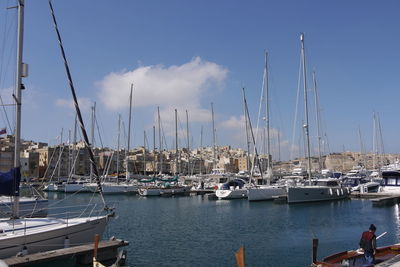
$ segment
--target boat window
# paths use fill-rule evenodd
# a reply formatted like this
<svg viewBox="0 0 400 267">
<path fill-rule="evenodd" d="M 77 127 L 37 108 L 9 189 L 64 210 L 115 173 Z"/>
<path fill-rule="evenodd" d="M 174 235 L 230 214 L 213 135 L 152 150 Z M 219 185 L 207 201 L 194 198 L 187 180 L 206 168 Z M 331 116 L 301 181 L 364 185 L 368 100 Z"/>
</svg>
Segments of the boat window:
<svg viewBox="0 0 400 267">
<path fill-rule="evenodd" d="M 327 186 L 337 186 L 338 185 L 337 181 L 328 181 L 327 184 Z"/>
<path fill-rule="evenodd" d="M 396 179 L 394 178 L 388 178 L 386 184 L 389 185 L 396 185 Z"/>
</svg>

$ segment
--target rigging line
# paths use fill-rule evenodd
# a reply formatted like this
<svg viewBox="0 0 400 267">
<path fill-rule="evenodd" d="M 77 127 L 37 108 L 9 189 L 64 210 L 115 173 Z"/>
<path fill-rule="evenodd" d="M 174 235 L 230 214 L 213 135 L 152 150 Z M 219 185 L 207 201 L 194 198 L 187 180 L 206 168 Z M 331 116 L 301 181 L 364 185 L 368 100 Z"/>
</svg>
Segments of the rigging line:
<svg viewBox="0 0 400 267">
<path fill-rule="evenodd" d="M 296 126 L 297 122 L 298 110 L 300 94 L 301 75 L 302 71 L 302 57 L 300 54 L 300 62 L 298 78 L 297 91 L 296 103 L 295 110 L 295 114 L 293 123 L 292 136 L 292 140 L 289 159 L 292 159 L 293 157 L 295 144 Z"/>
<path fill-rule="evenodd" d="M 104 195 L 103 197 L 101 183 L 99 177 L 97 165 L 95 161 L 94 155 L 92 150 L 90 146 L 89 140 L 84 124 L 78 102 L 72 78 L 67 60 L 64 49 L 60 33 L 58 27 L 54 11 L 51 0 L 49 0 L 49 5 L 50 7 L 55 29 L 58 39 L 59 45 L 64 63 L 65 68 L 69 83 L 74 102 L 75 107 L 78 119 L 82 134 L 84 138 L 85 146 L 89 155 L 89 159 L 92 167 L 93 167 L 94 174 L 97 184 L 100 195 L 105 208 L 108 208 L 105 202 Z"/>
<path fill-rule="evenodd" d="M 100 143 L 102 148 L 104 148 L 100 132 L 99 125 L 96 115 L 95 117 L 95 122 L 99 138 Z"/>
<path fill-rule="evenodd" d="M 264 93 L 265 95 L 265 91 L 266 75 L 266 66 L 264 66 L 263 71 L 263 75 L 261 91 L 259 109 L 257 122 L 256 131 L 256 135 L 255 133 L 256 139 L 256 144 L 255 142 L 254 146 L 257 146 L 257 141 L 259 137 L 259 133 L 258 135 L 260 125 L 260 121 L 261 115 L 263 108 L 263 102 L 265 98 Z"/>
<path fill-rule="evenodd" d="M 1 85 L 3 84 L 4 78 L 7 74 L 7 70 L 6 70 L 3 75 L 3 62 L 5 62 L 4 57 L 6 45 L 6 40 L 10 38 L 4 38 L 3 40 L 3 44 L 2 49 L 0 60 L 0 87 L 2 87 Z M 2 98 L 0 94 L 0 102 L 3 107 L 2 107 L 10 132 L 14 131 L 13 130 L 10 123 L 7 112 L 4 105 Z M 8 12 L 6 12 L 6 20 L 4 24 L 4 35 L 7 36 L 11 33 L 8 32 L 14 27 L 12 27 L 15 22 L 15 21 L 9 25 L 9 29 L 7 30 L 6 28 L 8 16 Z M 7 62 L 8 62 L 7 65 L 9 65 L 13 54 L 14 53 L 10 52 L 9 55 Z M 9 5 L 9 1 L 8 0 L 7 5 L 8 6 Z M 15 39 L 16 39 L 16 32 L 15 34 Z M 9 39 L 14 39 L 13 37 Z"/>
</svg>

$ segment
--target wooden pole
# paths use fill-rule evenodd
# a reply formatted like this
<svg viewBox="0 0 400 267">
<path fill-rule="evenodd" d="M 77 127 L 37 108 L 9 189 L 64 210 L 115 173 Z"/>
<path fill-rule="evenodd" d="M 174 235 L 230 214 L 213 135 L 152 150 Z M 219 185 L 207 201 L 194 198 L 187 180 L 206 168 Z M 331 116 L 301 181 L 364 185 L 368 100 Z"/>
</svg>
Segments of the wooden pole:
<svg viewBox="0 0 400 267">
<path fill-rule="evenodd" d="M 97 233 L 95 236 L 94 248 L 93 257 L 95 261 L 97 257 L 97 253 L 99 242 L 100 237 Z"/>
<path fill-rule="evenodd" d="M 317 260 L 317 255 L 318 243 L 318 239 L 313 239 L 312 242 L 312 263 L 315 263 Z"/>
<path fill-rule="evenodd" d="M 244 246 L 241 246 L 237 252 L 235 254 L 236 262 L 238 267 L 245 267 L 245 250 Z"/>
</svg>

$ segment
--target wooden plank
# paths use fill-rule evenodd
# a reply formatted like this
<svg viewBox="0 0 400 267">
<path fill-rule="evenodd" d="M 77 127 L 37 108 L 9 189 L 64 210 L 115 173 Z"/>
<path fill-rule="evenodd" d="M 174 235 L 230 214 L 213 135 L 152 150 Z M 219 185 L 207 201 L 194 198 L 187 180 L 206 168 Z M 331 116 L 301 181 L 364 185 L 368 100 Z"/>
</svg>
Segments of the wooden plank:
<svg viewBox="0 0 400 267">
<path fill-rule="evenodd" d="M 89 254 L 93 255 L 93 244 L 89 244 L 85 245 L 77 246 L 69 248 L 66 248 L 31 254 L 21 257 L 13 257 L 2 260 L 9 266 L 14 266 L 12 267 L 21 266 L 26 266 L 59 259 L 68 258 L 74 256 L 78 256 L 82 255 Z M 117 240 L 110 240 L 100 241 L 98 248 L 98 253 L 100 254 L 104 251 L 111 249 L 117 249 L 121 247 L 129 245 L 129 242 L 121 240 L 115 239 Z"/>
</svg>

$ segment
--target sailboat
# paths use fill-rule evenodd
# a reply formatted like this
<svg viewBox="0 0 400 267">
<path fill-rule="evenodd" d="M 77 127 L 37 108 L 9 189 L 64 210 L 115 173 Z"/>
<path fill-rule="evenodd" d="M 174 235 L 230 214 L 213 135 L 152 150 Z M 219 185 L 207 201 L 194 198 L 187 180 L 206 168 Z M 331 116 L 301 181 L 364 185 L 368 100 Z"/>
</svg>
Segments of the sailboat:
<svg viewBox="0 0 400 267">
<path fill-rule="evenodd" d="M 265 52 L 265 57 L 264 80 L 265 88 L 266 110 L 266 114 L 265 121 L 266 119 L 267 137 L 267 178 L 267 185 L 254 185 L 248 188 L 247 196 L 249 201 L 254 201 L 269 200 L 273 199 L 274 196 L 285 195 L 287 191 L 283 188 L 278 186 L 274 186 L 270 185 L 271 180 L 273 177 L 273 171 L 271 166 L 270 153 L 270 127 L 269 120 L 270 122 L 269 111 L 269 105 L 268 82 L 268 54 L 269 53 Z M 262 96 L 264 93 L 264 86 L 262 86 Z"/>
<path fill-rule="evenodd" d="M 128 163 L 129 155 L 130 132 L 131 116 L 132 102 L 133 84 L 131 84 L 130 93 L 130 108 L 129 115 L 128 142 L 128 146 L 127 150 L 128 154 L 126 158 L 126 178 L 124 182 L 119 182 L 119 171 L 117 171 L 117 182 L 106 182 L 104 177 L 102 183 L 102 194 L 135 194 L 139 191 L 137 185 L 130 181 L 129 180 L 129 161 Z M 90 183 L 85 185 L 86 189 L 92 192 L 99 192 L 98 187 L 96 183 Z M 120 117 L 119 115 L 118 130 L 118 144 L 117 167 L 119 164 L 119 155 L 120 121 Z M 92 128 L 92 133 L 94 130 L 94 124 Z M 93 124 L 94 122 L 96 120 L 93 120 Z M 106 173 L 104 176 L 106 177 Z"/>
<path fill-rule="evenodd" d="M 78 217 L 72 218 L 67 215 L 63 218 L 28 218 L 20 217 L 19 210 L 19 184 L 21 175 L 20 164 L 21 113 L 22 79 L 25 76 L 22 70 L 27 67 L 22 62 L 24 8 L 25 0 L 19 0 L 17 5 L 18 11 L 18 36 L 16 82 L 16 92 L 15 96 L 16 106 L 15 150 L 14 167 L 11 171 L 11 180 L 8 194 L 13 197 L 14 202 L 13 211 L 13 217 L 9 219 L 0 220 L 0 258 L 2 259 L 14 256 L 20 253 L 24 255 L 37 252 L 44 251 L 72 246 L 84 243 L 91 243 L 93 236 L 96 234 L 102 235 L 105 229 L 109 216 L 101 214 L 103 210 L 110 211 L 102 197 L 104 208 L 98 212 L 92 212 L 90 217 Z M 62 45 L 61 38 L 59 34 L 52 4 L 49 3 L 63 56 L 77 113 L 81 126 L 82 131 L 91 161 L 94 167 L 96 178 L 98 178 L 97 168 L 94 159 L 93 154 L 90 148 L 76 96 L 69 69 Z"/>
<path fill-rule="evenodd" d="M 304 42 L 304 34 L 300 34 L 302 62 L 304 98 L 305 108 L 305 124 L 303 125 L 306 135 L 307 154 L 308 162 L 308 173 L 309 185 L 289 187 L 287 199 L 288 203 L 314 202 L 319 201 L 328 201 L 342 199 L 349 197 L 350 191 L 348 188 L 344 188 L 339 184 L 337 179 L 319 179 L 313 182 L 312 183 L 311 176 L 311 166 L 310 143 L 309 131 L 308 108 L 306 73 L 305 51 Z"/>
</svg>

